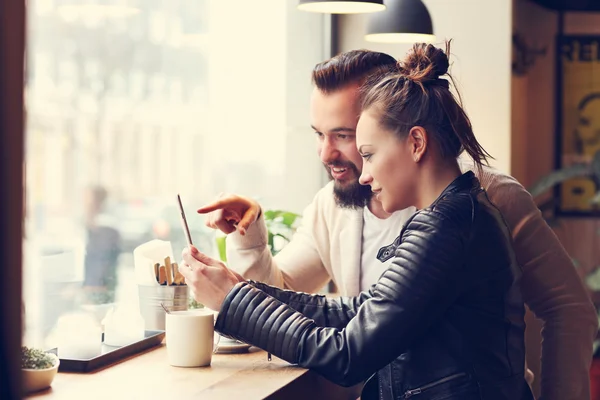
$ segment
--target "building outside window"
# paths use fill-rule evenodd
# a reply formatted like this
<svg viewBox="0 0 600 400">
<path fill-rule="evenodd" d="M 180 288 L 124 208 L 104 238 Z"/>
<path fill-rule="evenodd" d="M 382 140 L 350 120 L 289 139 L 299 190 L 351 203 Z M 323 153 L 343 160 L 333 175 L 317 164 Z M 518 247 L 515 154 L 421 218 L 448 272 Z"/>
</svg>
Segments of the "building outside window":
<svg viewBox="0 0 600 400">
<path fill-rule="evenodd" d="M 295 1 L 269 0 L 114 0 L 111 7 L 90 8 L 84 0 L 35 0 L 28 2 L 28 33 L 26 97 L 26 209 L 25 268 L 26 344 L 53 347 L 55 327 L 61 315 L 84 308 L 137 301 L 132 252 L 137 245 L 156 238 L 171 241 L 177 262 L 185 243 L 174 196 L 181 193 L 195 243 L 202 250 L 216 257 L 215 237 L 194 210 L 221 192 L 234 192 L 259 198 L 264 207 L 300 212 L 323 183 L 308 117 L 310 72 L 314 64 L 329 56 L 327 47 L 328 21 L 324 16 L 297 11 Z"/>
</svg>

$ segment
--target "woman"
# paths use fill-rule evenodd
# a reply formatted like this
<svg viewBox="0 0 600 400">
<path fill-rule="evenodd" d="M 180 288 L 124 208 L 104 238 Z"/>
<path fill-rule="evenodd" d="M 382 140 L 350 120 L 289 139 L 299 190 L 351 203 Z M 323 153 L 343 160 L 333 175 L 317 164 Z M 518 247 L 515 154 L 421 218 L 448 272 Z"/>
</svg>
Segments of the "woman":
<svg viewBox="0 0 600 400">
<path fill-rule="evenodd" d="M 352 298 L 333 299 L 283 290 L 243 279 L 218 262 L 192 249 L 184 251 L 183 272 L 198 301 L 220 312 L 215 326 L 219 332 L 265 349 L 285 360 L 312 369 L 339 385 L 353 385 L 377 374 L 376 385 L 367 385 L 362 398 L 403 399 L 418 395 L 420 399 L 509 399 L 532 398 L 524 378 L 523 305 L 516 283 L 520 273 L 512 252 L 509 233 L 499 213 L 491 204 L 471 171 L 462 176 L 456 159 L 464 149 L 480 168 L 488 156 L 475 138 L 468 118 L 449 90 L 449 81 L 439 77 L 447 73 L 449 48 L 445 52 L 430 45 L 417 44 L 395 71 L 385 71 L 364 85 L 362 111 L 357 129 L 357 146 L 364 160 L 360 183 L 371 186 L 387 213 L 413 206 L 419 210 L 404 226 L 394 243 L 379 250 L 378 259 L 394 258 L 393 264 L 370 290 Z"/>
</svg>

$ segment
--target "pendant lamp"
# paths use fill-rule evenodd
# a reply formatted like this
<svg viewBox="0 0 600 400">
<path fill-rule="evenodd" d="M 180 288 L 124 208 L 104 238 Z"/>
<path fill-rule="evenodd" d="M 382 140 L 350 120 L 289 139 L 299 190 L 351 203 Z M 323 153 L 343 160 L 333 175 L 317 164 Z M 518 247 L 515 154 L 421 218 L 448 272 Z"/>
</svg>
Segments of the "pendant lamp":
<svg viewBox="0 0 600 400">
<path fill-rule="evenodd" d="M 434 41 L 435 37 L 433 33 L 432 21 L 429 13 L 425 5 L 421 0 L 385 0 L 386 10 L 382 12 L 369 16 L 365 38 L 366 41 L 384 43 L 409 43 L 424 42 L 428 43 Z"/>
<path fill-rule="evenodd" d="M 343 1 L 329 0 L 299 0 L 298 9 L 305 11 L 313 12 L 337 14 L 371 13 L 385 10 L 384 0 L 347 0 Z"/>
</svg>

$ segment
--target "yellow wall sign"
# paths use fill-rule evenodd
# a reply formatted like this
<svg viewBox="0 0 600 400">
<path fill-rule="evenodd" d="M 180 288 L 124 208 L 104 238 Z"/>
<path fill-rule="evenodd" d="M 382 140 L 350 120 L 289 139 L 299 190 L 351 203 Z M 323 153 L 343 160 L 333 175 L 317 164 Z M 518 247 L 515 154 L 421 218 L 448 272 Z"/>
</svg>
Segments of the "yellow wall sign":
<svg viewBox="0 0 600 400">
<path fill-rule="evenodd" d="M 557 87 L 558 104 L 557 127 L 557 155 L 556 159 L 557 169 L 579 163 L 589 163 L 600 148 L 600 36 L 560 36 L 558 40 Z M 574 178 L 563 183 L 558 192 L 559 198 L 557 213 L 565 215 L 600 216 L 600 208 L 589 203 L 593 196 L 600 188 L 600 183 L 588 178 Z"/>
</svg>

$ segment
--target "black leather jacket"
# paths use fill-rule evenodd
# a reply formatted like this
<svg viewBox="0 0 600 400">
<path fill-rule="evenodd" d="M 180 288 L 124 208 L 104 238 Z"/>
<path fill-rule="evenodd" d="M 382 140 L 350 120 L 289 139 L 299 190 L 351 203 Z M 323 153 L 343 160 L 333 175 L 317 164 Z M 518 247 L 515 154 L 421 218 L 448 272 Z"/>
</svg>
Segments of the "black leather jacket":
<svg viewBox="0 0 600 400">
<path fill-rule="evenodd" d="M 379 258 L 394 257 L 392 266 L 383 273 L 376 285 L 355 297 L 334 299 L 279 289 L 255 282 L 244 282 L 236 285 L 225 299 L 216 322 L 216 329 L 226 335 L 260 347 L 291 363 L 312 369 L 337 384 L 348 386 L 362 382 L 377 373 L 378 380 L 363 391 L 363 398 L 398 399 L 492 399 L 513 400 L 531 398 L 524 377 L 524 308 L 517 282 L 520 272 L 512 250 L 509 232 L 499 211 L 492 205 L 472 172 L 468 172 L 451 183 L 431 206 L 416 213 L 406 224 L 395 242 L 380 251 Z"/>
</svg>

